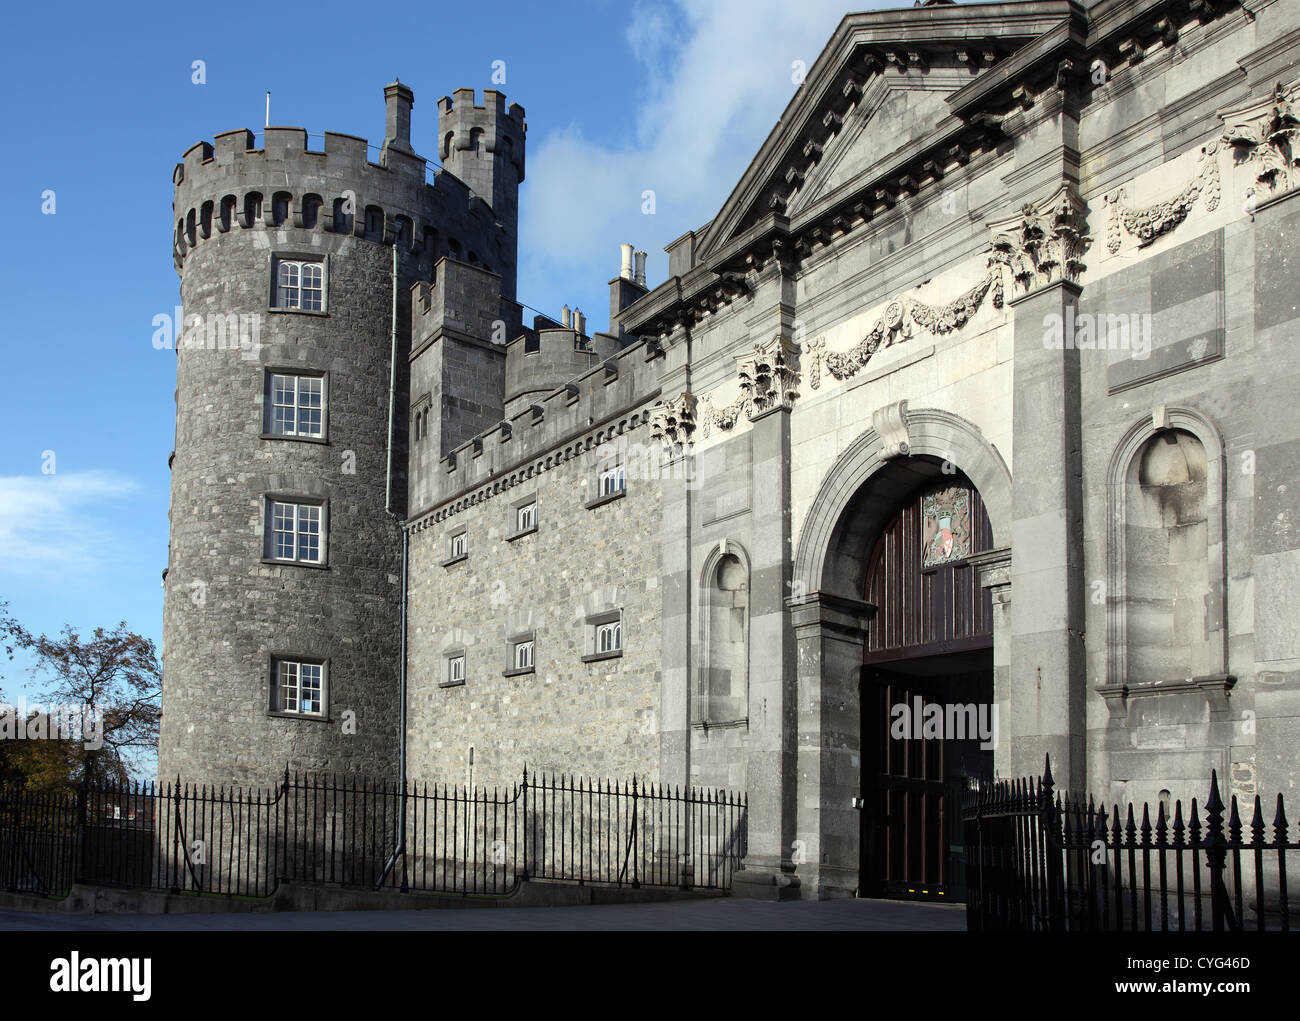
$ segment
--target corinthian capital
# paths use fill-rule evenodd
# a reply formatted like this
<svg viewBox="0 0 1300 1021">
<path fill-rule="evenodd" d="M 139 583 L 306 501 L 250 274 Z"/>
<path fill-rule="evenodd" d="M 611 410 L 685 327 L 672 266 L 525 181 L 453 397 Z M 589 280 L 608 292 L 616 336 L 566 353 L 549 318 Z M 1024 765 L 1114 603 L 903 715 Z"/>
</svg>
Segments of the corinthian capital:
<svg viewBox="0 0 1300 1021">
<path fill-rule="evenodd" d="M 1010 271 L 1016 293 L 1025 294 L 1040 287 L 1060 281 L 1076 283 L 1085 267 L 1081 257 L 1091 239 L 1086 233 L 1084 206 L 1072 185 L 1063 184 L 1048 200 L 1025 204 L 1016 215 L 990 224 L 992 253 L 989 261 L 1006 265 Z"/>
</svg>

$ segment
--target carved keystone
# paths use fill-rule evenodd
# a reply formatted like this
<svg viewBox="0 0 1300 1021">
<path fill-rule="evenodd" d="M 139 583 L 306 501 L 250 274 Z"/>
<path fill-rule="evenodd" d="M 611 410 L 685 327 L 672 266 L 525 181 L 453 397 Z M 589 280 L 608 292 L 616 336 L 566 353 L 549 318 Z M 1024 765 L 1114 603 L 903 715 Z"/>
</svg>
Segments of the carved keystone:
<svg viewBox="0 0 1300 1021">
<path fill-rule="evenodd" d="M 906 456 L 910 453 L 910 440 L 907 422 L 907 400 L 902 400 L 875 410 L 872 415 L 872 426 L 882 442 L 879 455 L 884 461 Z"/>
</svg>

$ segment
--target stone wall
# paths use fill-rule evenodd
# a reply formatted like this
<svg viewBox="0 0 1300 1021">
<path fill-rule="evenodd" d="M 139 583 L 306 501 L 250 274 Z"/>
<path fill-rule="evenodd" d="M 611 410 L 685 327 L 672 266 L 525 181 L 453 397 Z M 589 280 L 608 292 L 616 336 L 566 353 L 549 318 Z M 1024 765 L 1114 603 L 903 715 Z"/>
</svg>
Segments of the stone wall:
<svg viewBox="0 0 1300 1021">
<path fill-rule="evenodd" d="M 409 618 L 409 773 L 415 779 L 494 784 L 515 782 L 525 768 L 604 778 L 658 778 L 660 551 L 655 538 L 660 517 L 660 482 L 629 471 L 625 496 L 592 506 L 598 467 L 613 460 L 620 440 L 633 445 L 649 441 L 644 425 L 563 461 L 517 486 L 417 528 L 412 534 Z M 621 610 L 624 650 L 621 657 L 582 662 L 592 651 L 590 617 Z M 534 636 L 534 672 L 508 676 L 511 637 Z M 514 507 L 523 499 L 536 499 L 537 531 L 512 540 Z M 466 654 L 465 683 L 449 686 L 445 654 L 453 650 Z M 466 528 L 468 556 L 449 565 L 450 534 Z"/>
</svg>

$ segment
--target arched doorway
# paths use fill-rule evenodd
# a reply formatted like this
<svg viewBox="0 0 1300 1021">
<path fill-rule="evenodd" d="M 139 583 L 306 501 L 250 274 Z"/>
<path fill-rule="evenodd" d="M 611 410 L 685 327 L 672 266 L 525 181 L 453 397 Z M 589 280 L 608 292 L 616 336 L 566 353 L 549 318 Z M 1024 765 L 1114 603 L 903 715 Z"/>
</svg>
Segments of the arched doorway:
<svg viewBox="0 0 1300 1021">
<path fill-rule="evenodd" d="M 972 558 L 993 548 L 992 528 L 980 492 L 963 473 L 931 474 L 896 500 L 894 510 L 875 536 L 866 560 L 863 600 L 875 608 L 867 628 L 860 685 L 862 760 L 860 895 L 934 899 L 959 899 L 963 885 L 957 800 L 966 777 L 991 775 L 996 725 L 993 704 L 993 628 L 991 596 L 981 588 Z"/>
</svg>

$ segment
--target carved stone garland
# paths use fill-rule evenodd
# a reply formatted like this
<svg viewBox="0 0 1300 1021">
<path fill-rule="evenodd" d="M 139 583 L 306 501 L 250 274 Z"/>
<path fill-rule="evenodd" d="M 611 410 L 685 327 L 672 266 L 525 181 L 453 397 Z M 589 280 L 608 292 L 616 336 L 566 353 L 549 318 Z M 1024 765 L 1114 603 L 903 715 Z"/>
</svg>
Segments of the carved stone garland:
<svg viewBox="0 0 1300 1021">
<path fill-rule="evenodd" d="M 1202 148 L 1200 160 L 1201 165 L 1191 182 L 1172 198 L 1164 202 L 1139 208 L 1125 206 L 1122 201 L 1126 191 L 1121 187 L 1106 198 L 1111 210 L 1108 228 L 1107 247 L 1112 254 L 1118 253 L 1121 244 L 1121 227 L 1130 235 L 1137 238 L 1139 247 L 1144 247 L 1177 227 L 1186 219 L 1203 192 L 1206 198 L 1205 208 L 1212 213 L 1219 204 L 1221 187 L 1218 167 L 1219 139 Z"/>
<path fill-rule="evenodd" d="M 1300 121 L 1295 112 L 1297 82 L 1285 87 L 1279 83 L 1275 88 L 1269 104 L 1236 114 L 1225 114 L 1225 122 L 1242 118 L 1202 148 L 1198 168 L 1192 180 L 1174 197 L 1164 202 L 1140 208 L 1123 205 L 1124 189 L 1120 188 L 1106 198 L 1111 209 L 1106 247 L 1113 254 L 1120 250 L 1123 231 L 1137 239 L 1138 247 L 1144 247 L 1178 227 L 1187 217 L 1201 195 L 1205 195 L 1205 210 L 1213 212 L 1219 204 L 1221 192 L 1219 156 L 1225 145 L 1232 147 L 1236 164 L 1250 163 L 1255 166 L 1257 183 L 1270 195 L 1282 194 L 1300 185 Z"/>
<path fill-rule="evenodd" d="M 826 352 L 823 338 L 817 338 L 808 345 L 811 358 L 809 381 L 811 389 L 820 389 L 822 364 L 835 379 L 840 380 L 852 377 L 866 365 L 878 349 L 912 338 L 914 323 L 937 335 L 947 334 L 964 326 L 976 313 L 990 291 L 994 307 L 1001 308 L 1003 303 L 1003 287 L 1000 270 L 991 260 L 986 278 L 947 304 L 938 307 L 900 296 L 889 303 L 880 317 L 857 345 L 845 352 Z"/>
</svg>

